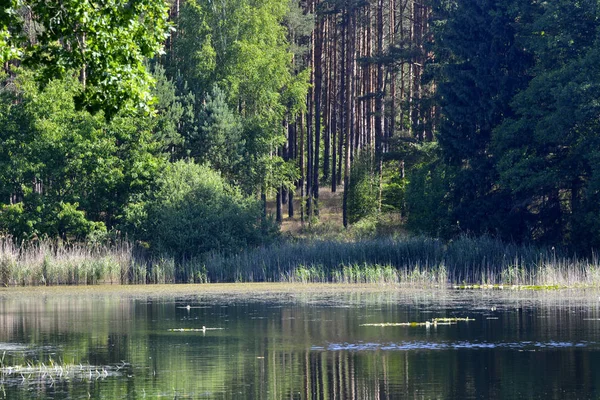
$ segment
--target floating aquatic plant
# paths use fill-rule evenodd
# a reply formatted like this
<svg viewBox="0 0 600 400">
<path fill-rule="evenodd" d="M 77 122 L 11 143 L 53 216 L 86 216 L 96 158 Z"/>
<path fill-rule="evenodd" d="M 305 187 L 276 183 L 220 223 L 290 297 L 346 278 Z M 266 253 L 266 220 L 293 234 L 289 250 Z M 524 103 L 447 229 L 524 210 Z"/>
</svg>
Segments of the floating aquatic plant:
<svg viewBox="0 0 600 400">
<path fill-rule="evenodd" d="M 97 366 L 86 364 L 55 363 L 52 359 L 47 363 L 28 363 L 24 365 L 6 365 L 2 362 L 0 366 L 0 379 L 5 380 L 12 378 L 18 378 L 23 383 L 27 383 L 52 382 L 64 380 L 93 380 L 104 379 L 110 376 L 120 375 L 119 371 L 128 365 L 126 363 L 116 366 Z"/>
<path fill-rule="evenodd" d="M 460 290 L 474 289 L 503 290 L 505 289 L 510 290 L 556 290 L 568 288 L 570 286 L 554 284 L 542 285 L 513 285 L 491 284 L 474 284 L 472 285 L 454 285 L 453 288 Z"/>
<path fill-rule="evenodd" d="M 167 331 L 172 332 L 204 332 L 212 330 L 222 330 L 225 328 L 221 328 L 207 327 L 203 326 L 202 328 L 176 328 L 170 329 Z"/>
<path fill-rule="evenodd" d="M 432 326 L 445 325 L 451 325 L 455 324 L 459 322 L 465 322 L 474 321 L 474 319 L 468 317 L 464 318 L 451 317 L 449 318 L 435 318 L 429 321 L 421 322 L 414 322 L 392 323 L 369 323 L 359 325 L 361 326 L 390 327 L 399 326 L 419 327 L 422 326 L 428 327 Z"/>
</svg>

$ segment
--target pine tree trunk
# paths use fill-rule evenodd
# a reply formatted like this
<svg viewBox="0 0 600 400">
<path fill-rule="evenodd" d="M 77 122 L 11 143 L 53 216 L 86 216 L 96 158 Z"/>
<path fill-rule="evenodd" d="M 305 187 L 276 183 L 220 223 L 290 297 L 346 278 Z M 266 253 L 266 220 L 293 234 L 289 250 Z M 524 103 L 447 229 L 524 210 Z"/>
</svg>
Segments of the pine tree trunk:
<svg viewBox="0 0 600 400">
<path fill-rule="evenodd" d="M 332 88 L 330 99 L 332 105 L 331 108 L 331 131 L 332 135 L 331 146 L 332 155 L 331 160 L 331 189 L 332 193 L 336 193 L 338 181 L 337 166 L 337 135 L 339 128 L 339 120 L 338 115 L 341 115 L 338 92 L 339 90 L 339 85 L 337 84 L 338 62 L 338 30 L 334 22 L 332 29 L 333 29 L 332 60 L 332 65 L 330 79 L 330 84 Z"/>
<path fill-rule="evenodd" d="M 348 110 L 346 104 L 346 91 L 348 90 L 347 83 L 347 68 L 346 70 L 348 47 L 347 18 L 345 17 L 345 21 L 342 25 L 341 38 L 343 42 L 341 47 L 340 64 L 340 78 L 339 101 L 339 107 L 341 120 L 340 121 L 340 131 L 338 141 L 338 149 L 337 184 L 338 186 L 342 184 L 342 176 L 344 157 L 343 158 L 344 150 L 344 142 L 346 126 L 348 124 L 349 116 L 347 113 Z"/>
<path fill-rule="evenodd" d="M 305 198 L 305 152 L 304 129 L 303 125 L 304 117 L 303 112 L 298 119 L 299 121 L 300 152 L 300 166 L 301 176 L 300 185 L 301 195 L 300 204 L 301 220 L 302 224 L 304 223 L 306 218 L 304 206 Z"/>
<path fill-rule="evenodd" d="M 283 222 L 282 201 L 283 195 L 282 197 L 283 188 L 278 188 L 276 195 L 276 222 L 281 223 Z"/>
<path fill-rule="evenodd" d="M 325 57 L 324 64 L 325 64 L 324 97 L 325 110 L 323 120 L 325 121 L 324 142 L 323 167 L 323 180 L 325 181 L 329 178 L 330 168 L 331 146 L 332 116 L 332 71 L 333 47 L 331 44 L 331 29 L 332 21 L 330 17 L 326 17 L 324 25 L 323 45 L 324 49 L 323 53 Z"/>
<path fill-rule="evenodd" d="M 352 146 L 353 103 L 352 100 L 353 93 L 352 88 L 352 82 L 355 75 L 353 64 L 353 60 L 352 41 L 351 37 L 354 32 L 350 10 L 348 10 L 347 15 L 346 44 L 347 42 L 346 61 L 346 71 L 350 71 L 351 73 L 347 82 L 345 103 L 346 105 L 345 144 L 344 186 L 343 205 L 343 223 L 344 227 L 348 227 L 348 190 L 350 182 L 350 173 Z"/>
<path fill-rule="evenodd" d="M 292 124 L 288 124 L 288 147 L 287 151 L 289 160 L 297 159 L 296 145 L 296 123 Z M 293 188 L 289 190 L 288 197 L 288 217 L 293 219 L 294 215 L 294 206 L 293 204 L 294 192 Z"/>
<path fill-rule="evenodd" d="M 315 128 L 314 135 L 314 160 L 312 184 L 313 210 L 315 215 L 318 215 L 319 181 L 320 144 L 321 140 L 321 108 L 322 86 L 323 73 L 322 66 L 323 32 L 323 21 L 321 20 L 317 25 L 315 32 L 314 59 L 315 82 L 314 83 L 314 104 L 315 108 L 314 119 L 314 124 Z"/>
</svg>

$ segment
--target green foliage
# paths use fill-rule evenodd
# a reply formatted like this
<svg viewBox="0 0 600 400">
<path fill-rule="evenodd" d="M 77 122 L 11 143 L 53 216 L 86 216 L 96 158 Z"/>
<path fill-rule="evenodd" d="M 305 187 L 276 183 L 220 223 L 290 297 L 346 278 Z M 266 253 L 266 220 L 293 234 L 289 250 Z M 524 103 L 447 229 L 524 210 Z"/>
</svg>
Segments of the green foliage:
<svg viewBox="0 0 600 400">
<path fill-rule="evenodd" d="M 363 217 L 357 221 L 352 224 L 348 233 L 353 237 L 359 240 L 376 237 L 378 232 L 378 226 L 380 223 L 380 214 L 376 214 L 375 210 L 369 214 Z"/>
<path fill-rule="evenodd" d="M 27 239 L 34 225 L 35 221 L 29 221 L 24 215 L 25 212 L 23 203 L 16 203 L 18 204 L 2 205 L 0 212 L 0 231 L 4 234 L 10 234 L 14 236 L 18 239 Z"/>
<path fill-rule="evenodd" d="M 583 251 L 600 245 L 600 225 L 598 153 L 600 147 L 599 122 L 600 75 L 597 68 L 600 58 L 598 43 L 600 11 L 596 2 L 582 2 L 575 7 L 569 2 L 543 3 L 536 19 L 523 29 L 523 35 L 536 55 L 535 77 L 526 88 L 514 98 L 512 103 L 516 116 L 506 120 L 495 132 L 494 143 L 496 151 L 503 156 L 497 161 L 501 184 L 510 189 L 513 195 L 513 211 L 519 213 L 523 221 L 522 238 L 549 244 L 568 244 Z"/>
<path fill-rule="evenodd" d="M 263 226 L 259 204 L 256 200 L 243 196 L 239 190 L 227 184 L 220 174 L 212 170 L 207 166 L 188 162 L 180 161 L 169 165 L 157 180 L 156 189 L 149 193 L 145 202 L 130 205 L 126 213 L 130 226 L 134 227 L 137 238 L 148 242 L 155 253 L 171 254 L 180 260 L 192 258 L 210 251 L 234 252 L 246 247 L 258 245 L 268 240 L 270 231 Z"/>
<path fill-rule="evenodd" d="M 80 90 L 78 82 L 72 78 L 50 82 L 43 91 L 38 90 L 28 73 L 23 70 L 13 91 L 4 91 L 0 98 L 0 197 L 2 230 L 20 239 L 44 236 L 80 239 L 97 229 L 113 226 L 130 196 L 141 192 L 152 181 L 163 161 L 152 135 L 154 120 L 144 116 L 115 116 L 109 124 L 102 116 L 76 110 L 72 95 Z"/>
<path fill-rule="evenodd" d="M 444 163 L 448 166 L 447 176 L 452 175 L 452 185 L 448 186 L 449 192 L 448 198 L 453 220 L 460 231 L 477 234 L 488 233 L 496 234 L 502 227 L 511 195 L 496 184 L 498 176 L 495 166 L 495 156 L 490 145 L 493 129 L 513 113 L 510 108 L 511 98 L 527 84 L 531 56 L 523 50 L 523 46 L 517 39 L 517 29 L 522 22 L 517 2 L 496 0 L 458 0 L 451 2 L 436 2 L 435 13 L 439 20 L 434 31 L 436 37 L 435 44 L 437 68 L 438 92 L 442 115 L 438 138 Z"/>
<path fill-rule="evenodd" d="M 250 194 L 290 185 L 297 172 L 276 153 L 285 139 L 282 122 L 286 116 L 294 116 L 305 107 L 309 74 L 302 73 L 295 75 L 291 74 L 292 58 L 286 38 L 286 30 L 282 24 L 289 10 L 289 2 L 282 0 L 256 2 L 245 0 L 228 0 L 216 3 L 204 0 L 189 0 L 182 4 L 178 22 L 179 28 L 172 52 L 167 58 L 167 72 L 174 78 L 181 77 L 179 86 L 182 94 L 185 81 L 189 84 L 189 89 L 196 97 L 195 126 L 183 133 L 187 140 L 186 151 L 197 160 L 207 162 Z"/>
<path fill-rule="evenodd" d="M 164 151 L 172 155 L 181 153 L 184 143 L 184 138 L 182 135 L 180 127 L 185 118 L 185 114 L 190 114 L 189 104 L 177 94 L 176 86 L 173 81 L 166 76 L 164 68 L 160 64 L 154 65 L 153 74 L 156 83 L 153 90 L 153 95 L 156 100 L 154 106 L 154 110 L 156 118 L 154 131 L 154 135 L 156 139 L 161 145 Z"/>
<path fill-rule="evenodd" d="M 378 184 L 379 180 L 374 171 L 374 159 L 370 152 L 364 152 L 355 159 L 351 172 L 350 179 L 350 183 L 347 189 L 348 193 L 347 204 L 348 220 L 350 224 L 356 223 L 361 219 L 378 212 Z"/>
<path fill-rule="evenodd" d="M 21 22 L 17 11 L 20 5 L 18 0 L 5 0 L 1 3 L 0 12 L 0 64 L 10 60 L 18 58 L 22 55 L 22 49 L 20 48 L 20 44 L 23 39 L 23 34 L 22 30 L 16 28 L 20 27 Z"/>
<path fill-rule="evenodd" d="M 294 55 L 295 62 L 297 66 L 309 59 L 306 56 L 310 50 L 309 39 L 313 32 L 315 25 L 315 15 L 307 12 L 300 2 L 293 0 L 289 0 L 289 9 L 284 19 L 284 23 L 287 29 L 290 40 L 290 50 Z M 306 65 L 301 65 L 302 68 L 306 68 Z M 307 68 L 305 72 L 310 72 Z"/>
<path fill-rule="evenodd" d="M 224 91 L 215 85 L 202 106 L 198 117 L 199 129 L 188 136 L 186 146 L 190 151 L 190 155 L 200 163 L 210 163 L 211 167 L 219 171 L 230 180 L 236 182 L 243 182 L 243 178 L 240 174 L 245 142 L 242 137 L 242 122 L 240 116 L 232 111 L 227 104 Z"/>
<path fill-rule="evenodd" d="M 168 5 L 164 0 L 117 0 L 109 2 L 93 2 L 74 0 L 12 0 L 3 3 L 0 13 L 0 63 L 19 58 L 27 65 L 36 69 L 39 79 L 44 83 L 71 75 L 74 70 L 79 74 L 84 85 L 78 92 L 73 93 L 79 105 L 84 105 L 90 110 L 103 110 L 107 117 L 113 117 L 123 107 L 148 109 L 151 99 L 149 88 L 152 80 L 144 65 L 144 61 L 161 51 L 163 43 L 169 34 Z M 23 8 L 27 8 L 29 16 L 35 21 L 36 32 L 28 31 L 30 24 L 18 12 Z"/>
<path fill-rule="evenodd" d="M 40 201 L 33 208 L 31 203 L 18 203 L 10 205 L 2 205 L 0 212 L 0 233 L 7 234 L 18 240 L 27 240 L 39 235 L 55 238 L 59 237 L 66 240 L 84 240 L 89 234 L 106 232 L 106 225 L 102 222 L 94 222 L 87 219 L 84 211 L 78 209 L 79 205 L 61 202 L 54 204 L 45 204 Z"/>
<path fill-rule="evenodd" d="M 406 192 L 407 226 L 411 231 L 430 235 L 437 237 L 449 237 L 452 233 L 452 221 L 450 215 L 450 206 L 447 199 L 451 178 L 448 174 L 448 169 L 435 157 L 432 161 L 424 163 L 412 169 L 408 177 L 409 183 Z"/>
<path fill-rule="evenodd" d="M 73 204 L 60 202 L 56 211 L 57 221 L 57 231 L 58 235 L 64 238 L 70 236 L 74 236 L 77 240 L 82 240 L 95 231 L 106 232 L 106 228 L 104 222 L 95 222 L 87 220 L 83 211 L 76 209 L 80 205 L 77 203 Z"/>
<path fill-rule="evenodd" d="M 406 176 L 403 176 L 403 168 L 404 168 L 400 162 L 388 162 L 384 164 L 383 173 L 382 196 L 382 211 L 390 212 L 396 212 L 404 214 L 406 210 L 406 191 L 408 184 L 408 180 Z"/>
</svg>

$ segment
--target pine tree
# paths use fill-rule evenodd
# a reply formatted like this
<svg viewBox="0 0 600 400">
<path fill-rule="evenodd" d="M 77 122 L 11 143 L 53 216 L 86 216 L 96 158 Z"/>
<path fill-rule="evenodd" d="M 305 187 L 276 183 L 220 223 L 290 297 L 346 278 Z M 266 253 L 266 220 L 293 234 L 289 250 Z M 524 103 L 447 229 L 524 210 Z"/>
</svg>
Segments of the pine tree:
<svg viewBox="0 0 600 400">
<path fill-rule="evenodd" d="M 439 64 L 437 77 L 439 102 L 442 109 L 442 119 L 438 139 L 452 182 L 450 198 L 452 220 L 457 221 L 459 231 L 477 233 L 496 233 L 513 224 L 505 220 L 510 202 L 509 193 L 496 185 L 498 178 L 495 167 L 495 158 L 490 145 L 493 131 L 504 119 L 513 114 L 509 104 L 513 97 L 528 81 L 527 71 L 531 58 L 516 41 L 516 27 L 518 23 L 518 10 L 509 2 L 498 0 L 459 0 L 450 3 L 439 1 L 435 10 L 438 18 L 435 40 L 436 57 Z"/>
<path fill-rule="evenodd" d="M 553 245 L 566 244 L 585 251 L 600 244 L 600 170 L 598 166 L 600 142 L 599 125 L 600 73 L 599 26 L 600 12 L 596 1 L 571 2 L 558 1 L 542 4 L 523 31 L 527 46 L 535 52 L 536 64 L 532 70 L 535 76 L 526 89 L 517 95 L 512 103 L 515 115 L 504 122 L 496 132 L 494 140 L 496 152 L 501 156 L 498 162 L 501 185 L 511 190 L 513 197 L 512 207 L 525 223 L 523 238 Z"/>
</svg>

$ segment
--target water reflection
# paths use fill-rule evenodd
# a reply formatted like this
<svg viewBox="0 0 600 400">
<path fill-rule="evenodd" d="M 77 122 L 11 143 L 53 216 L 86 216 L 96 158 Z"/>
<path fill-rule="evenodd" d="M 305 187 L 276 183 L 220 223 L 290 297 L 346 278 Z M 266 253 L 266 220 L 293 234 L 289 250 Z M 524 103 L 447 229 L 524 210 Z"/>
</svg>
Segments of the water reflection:
<svg viewBox="0 0 600 400">
<path fill-rule="evenodd" d="M 600 385 L 600 312 L 596 295 L 566 291 L 561 297 L 530 293 L 504 295 L 488 292 L 395 292 L 352 293 L 207 294 L 179 296 L 82 295 L 0 296 L 0 350 L 4 372 L 0 378 L 0 399 L 94 398 L 98 399 L 137 398 L 294 399 L 372 399 L 555 398 L 560 399 L 597 398 Z M 467 323 L 432 327 L 382 327 L 360 326 L 365 323 L 420 322 L 443 317 L 467 317 L 476 319 Z M 20 365 L 38 369 L 38 375 L 10 375 L 4 368 Z"/>
</svg>

